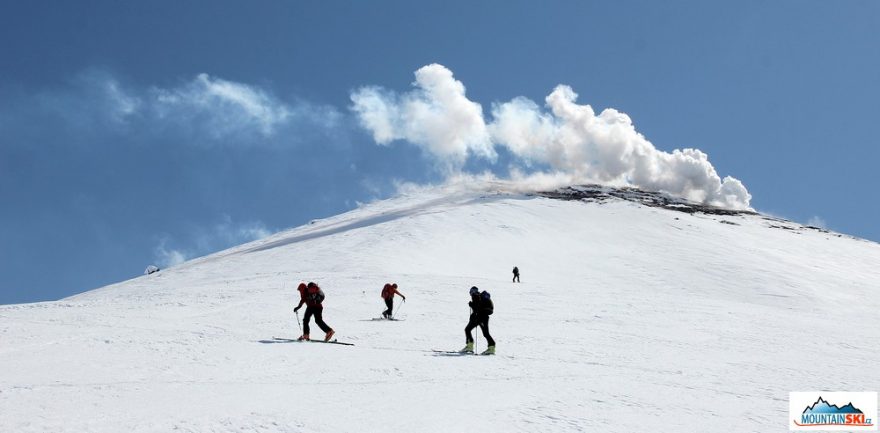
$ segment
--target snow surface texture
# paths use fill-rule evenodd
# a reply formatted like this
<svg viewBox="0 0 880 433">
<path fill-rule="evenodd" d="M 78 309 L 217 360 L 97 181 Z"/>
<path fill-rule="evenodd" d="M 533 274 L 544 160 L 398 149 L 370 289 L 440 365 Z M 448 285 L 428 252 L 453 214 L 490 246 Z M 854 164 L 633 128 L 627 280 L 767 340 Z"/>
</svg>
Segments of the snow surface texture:
<svg viewBox="0 0 880 433">
<path fill-rule="evenodd" d="M 55 302 L 0 306 L 0 432 L 154 432 L 591 431 L 612 432 L 785 431 L 789 391 L 822 389 L 859 391 L 880 389 L 878 309 L 880 245 L 755 214 L 719 215 L 648 206 L 611 195 L 600 200 L 558 200 L 537 195 L 436 189 L 381 202 L 155 273 Z M 356 346 L 260 342 L 299 334 L 293 311 L 299 281 L 317 281 L 326 293 L 324 317 L 342 340 Z M 456 350 L 463 346 L 471 285 L 490 291 L 496 307 L 490 326 L 498 345 L 497 356 L 437 356 L 431 349 Z M 395 301 L 401 322 L 371 321 L 385 308 L 378 293 L 387 281 L 396 281 L 409 302 Z M 521 268 L 522 284 L 511 283 L 513 265 Z M 477 337 L 478 351 L 485 348 L 485 339 Z"/>
</svg>

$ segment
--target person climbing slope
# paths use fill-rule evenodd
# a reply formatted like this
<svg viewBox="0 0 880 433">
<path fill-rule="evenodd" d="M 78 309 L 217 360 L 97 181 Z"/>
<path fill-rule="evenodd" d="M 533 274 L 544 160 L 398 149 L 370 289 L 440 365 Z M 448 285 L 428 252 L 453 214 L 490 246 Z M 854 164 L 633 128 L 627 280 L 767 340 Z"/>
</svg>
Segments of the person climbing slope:
<svg viewBox="0 0 880 433">
<path fill-rule="evenodd" d="M 406 298 L 403 294 L 398 291 L 398 285 L 395 283 L 386 283 L 383 288 L 381 295 L 385 302 L 387 309 L 382 313 L 382 317 L 388 319 L 392 319 L 393 309 L 393 302 L 395 294 L 400 296 L 405 303 Z"/>
<path fill-rule="evenodd" d="M 313 282 L 306 284 L 301 282 L 298 287 L 301 298 L 299 304 L 293 309 L 296 313 L 305 303 L 306 309 L 303 319 L 303 335 L 298 338 L 298 340 L 310 340 L 310 330 L 309 323 L 312 316 L 314 316 L 316 324 L 326 333 L 324 341 L 330 341 L 335 332 L 324 321 L 322 317 L 323 308 L 322 303 L 325 297 L 324 293 L 317 284 Z"/>
<path fill-rule="evenodd" d="M 474 353 L 474 341 L 471 332 L 475 327 L 479 326 L 488 343 L 488 348 L 480 354 L 485 355 L 495 355 L 495 341 L 489 333 L 489 316 L 493 314 L 494 310 L 494 306 L 489 293 L 485 291 L 481 292 L 475 285 L 470 290 L 471 300 L 468 305 L 472 308 L 468 323 L 465 329 L 466 339 L 466 346 L 459 352 L 466 353 Z"/>
</svg>

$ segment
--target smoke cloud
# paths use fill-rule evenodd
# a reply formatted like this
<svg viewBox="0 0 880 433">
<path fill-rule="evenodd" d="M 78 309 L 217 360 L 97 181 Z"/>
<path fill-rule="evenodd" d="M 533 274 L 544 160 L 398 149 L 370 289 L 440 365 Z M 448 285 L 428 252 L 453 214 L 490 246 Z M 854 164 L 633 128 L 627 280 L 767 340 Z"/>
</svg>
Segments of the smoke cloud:
<svg viewBox="0 0 880 433">
<path fill-rule="evenodd" d="M 467 99 L 464 85 L 455 79 L 451 71 L 442 65 L 432 64 L 416 71 L 415 89 L 402 95 L 377 87 L 364 87 L 352 93 L 353 108 L 362 126 L 371 132 L 377 144 L 387 145 L 395 140 L 405 140 L 422 148 L 452 171 L 459 170 L 470 155 L 494 162 L 496 158 L 495 146 L 503 146 L 528 167 L 539 164 L 550 168 L 549 177 L 570 179 L 574 183 L 597 183 L 613 185 L 630 185 L 649 190 L 661 191 L 695 201 L 735 209 L 749 209 L 750 195 L 742 182 L 732 177 L 721 179 L 703 151 L 689 148 L 667 152 L 661 151 L 636 130 L 629 116 L 610 107 L 597 115 L 591 106 L 576 104 L 577 95 L 570 86 L 559 85 L 545 99 L 545 108 L 524 97 L 491 105 L 492 122 L 485 122 L 480 104 Z M 516 174 L 519 179 L 549 178 Z"/>
<path fill-rule="evenodd" d="M 352 108 L 357 114 L 362 126 L 372 132 L 374 140 L 379 144 L 386 145 L 395 140 L 402 139 L 419 146 L 435 157 L 444 168 L 451 170 L 459 169 L 471 154 L 494 161 L 496 155 L 482 111 L 481 105 L 466 98 L 464 85 L 454 78 L 450 70 L 439 64 L 432 64 L 421 68 L 415 72 L 415 90 L 399 95 L 374 86 L 359 89 L 351 95 Z"/>
</svg>

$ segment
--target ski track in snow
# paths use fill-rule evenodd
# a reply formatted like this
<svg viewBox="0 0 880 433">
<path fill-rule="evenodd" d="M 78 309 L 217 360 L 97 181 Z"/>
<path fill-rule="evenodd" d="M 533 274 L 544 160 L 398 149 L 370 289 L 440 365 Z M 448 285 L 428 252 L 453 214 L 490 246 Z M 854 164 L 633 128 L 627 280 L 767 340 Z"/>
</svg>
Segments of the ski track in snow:
<svg viewBox="0 0 880 433">
<path fill-rule="evenodd" d="M 789 390 L 878 390 L 878 293 L 880 246 L 757 215 L 724 216 L 683 213 L 616 200 L 598 204 L 505 194 L 443 194 L 427 192 L 374 204 L 152 274 L 54 302 L 0 306 L 0 432 L 128 432 L 557 431 L 724 431 L 728 432 L 783 431 L 787 422 Z M 339 339 L 356 345 L 266 344 L 259 341 L 300 335 L 293 312 L 298 281 L 317 281 L 326 292 L 324 317 Z M 432 349 L 456 350 L 463 346 L 471 285 L 491 291 L 496 308 L 489 325 L 499 347 L 496 356 L 434 356 Z M 401 322 L 369 321 L 385 308 L 378 292 L 387 281 L 397 281 L 408 302 L 394 301 Z M 520 266 L 523 284 L 510 283 L 512 266 Z M 485 339 L 476 330 L 478 351 L 485 348 Z"/>
</svg>

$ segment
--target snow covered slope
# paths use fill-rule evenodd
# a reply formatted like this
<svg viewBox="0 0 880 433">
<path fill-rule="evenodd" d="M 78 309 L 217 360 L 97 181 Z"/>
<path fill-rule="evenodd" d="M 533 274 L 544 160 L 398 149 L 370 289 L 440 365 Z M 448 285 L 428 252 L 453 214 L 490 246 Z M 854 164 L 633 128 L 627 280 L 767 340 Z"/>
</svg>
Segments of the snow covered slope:
<svg viewBox="0 0 880 433">
<path fill-rule="evenodd" d="M 664 207 L 645 206 L 624 196 L 568 200 L 508 192 L 502 186 L 476 185 L 470 191 L 440 187 L 377 203 L 149 275 L 55 302 L 0 306 L 0 432 L 151 432 L 574 431 L 628 432 L 785 431 L 789 391 L 822 389 L 859 391 L 879 389 L 880 245 L 755 214 L 688 213 L 676 202 Z M 292 310 L 299 281 L 317 281 L 327 294 L 324 316 L 339 338 L 356 346 L 266 342 L 276 336 L 296 337 L 299 332 Z M 463 346 L 471 285 L 491 292 L 496 308 L 490 324 L 499 349 L 497 356 L 437 356 L 431 349 L 456 350 Z M 371 321 L 384 307 L 378 293 L 387 281 L 396 281 L 408 300 L 397 313 L 405 322 Z M 522 284 L 509 281 L 514 264 L 522 271 Z"/>
</svg>

